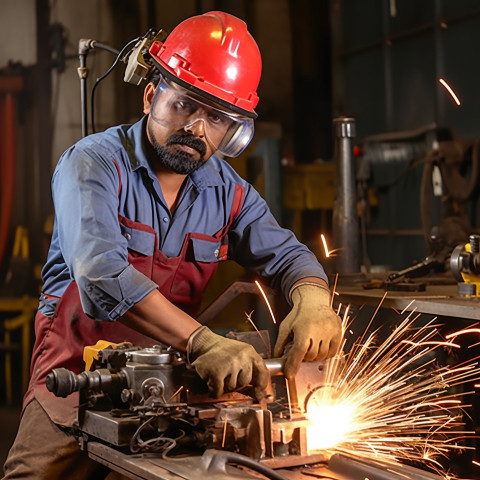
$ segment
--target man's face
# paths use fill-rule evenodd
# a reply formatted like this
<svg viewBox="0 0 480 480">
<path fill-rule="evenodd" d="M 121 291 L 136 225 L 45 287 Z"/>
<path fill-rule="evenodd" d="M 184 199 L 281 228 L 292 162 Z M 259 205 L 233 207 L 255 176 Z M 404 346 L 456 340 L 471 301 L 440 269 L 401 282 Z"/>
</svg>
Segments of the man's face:
<svg viewBox="0 0 480 480">
<path fill-rule="evenodd" d="M 164 140 L 164 134 L 159 132 L 156 124 L 149 118 L 147 124 L 147 131 L 148 137 L 158 157 L 160 164 L 164 167 L 178 174 L 187 175 L 191 173 L 202 165 L 210 157 L 212 152 L 206 157 L 208 148 L 205 142 L 200 138 L 185 132 L 177 132 L 173 133 Z"/>
<path fill-rule="evenodd" d="M 166 168 L 178 174 L 188 175 L 205 163 L 210 157 L 216 149 L 206 136 L 205 125 L 203 121 L 199 120 L 187 126 L 178 124 L 174 121 L 170 121 L 171 116 L 169 111 L 160 112 L 164 121 L 160 122 L 156 121 L 152 118 L 152 105 L 155 88 L 153 84 L 148 84 L 145 90 L 144 99 L 144 112 L 149 115 L 147 122 L 147 131 L 148 137 L 157 154 L 160 164 Z"/>
</svg>

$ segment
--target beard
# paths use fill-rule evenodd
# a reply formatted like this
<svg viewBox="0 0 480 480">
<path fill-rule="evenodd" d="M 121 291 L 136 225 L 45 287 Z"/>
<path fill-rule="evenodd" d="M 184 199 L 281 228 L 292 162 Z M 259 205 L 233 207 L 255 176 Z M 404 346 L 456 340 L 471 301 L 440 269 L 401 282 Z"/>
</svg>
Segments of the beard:
<svg viewBox="0 0 480 480">
<path fill-rule="evenodd" d="M 205 163 L 206 145 L 201 139 L 190 134 L 180 135 L 182 134 L 174 134 L 169 137 L 164 145 L 159 145 L 150 126 L 149 129 L 149 135 L 154 149 L 157 155 L 158 162 L 164 167 L 178 174 L 187 175 L 193 172 Z M 168 147 L 176 144 L 182 144 L 197 150 L 200 156 L 198 159 L 193 158 L 191 154 L 179 149 L 168 149 Z"/>
</svg>

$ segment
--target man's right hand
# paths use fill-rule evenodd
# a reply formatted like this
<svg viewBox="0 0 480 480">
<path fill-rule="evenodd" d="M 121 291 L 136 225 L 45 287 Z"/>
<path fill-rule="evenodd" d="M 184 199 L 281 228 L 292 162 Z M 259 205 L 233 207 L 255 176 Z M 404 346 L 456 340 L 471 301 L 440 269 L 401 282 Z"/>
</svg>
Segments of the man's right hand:
<svg viewBox="0 0 480 480">
<path fill-rule="evenodd" d="M 269 373 L 263 360 L 251 345 L 235 340 L 226 338 L 216 334 L 207 327 L 203 326 L 193 332 L 188 340 L 187 347 L 187 357 L 199 375 L 207 384 L 213 395 L 218 398 L 225 392 L 233 391 L 251 384 L 254 388 L 255 396 L 259 401 L 264 397 L 269 378 Z"/>
</svg>

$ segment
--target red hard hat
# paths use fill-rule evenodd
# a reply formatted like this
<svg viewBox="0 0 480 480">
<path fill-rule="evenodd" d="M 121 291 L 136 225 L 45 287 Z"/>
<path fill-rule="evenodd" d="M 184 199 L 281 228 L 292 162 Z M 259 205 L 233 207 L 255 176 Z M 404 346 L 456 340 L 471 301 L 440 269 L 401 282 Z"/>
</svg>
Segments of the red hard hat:
<svg viewBox="0 0 480 480">
<path fill-rule="evenodd" d="M 261 74 L 261 56 L 256 42 L 247 30 L 246 24 L 238 18 L 223 12 L 214 11 L 189 18 L 180 23 L 168 36 L 164 43 L 157 41 L 152 44 L 149 51 L 157 67 L 175 81 L 233 110 L 251 117 L 256 117 L 254 109 L 258 102 L 257 89 Z"/>
</svg>

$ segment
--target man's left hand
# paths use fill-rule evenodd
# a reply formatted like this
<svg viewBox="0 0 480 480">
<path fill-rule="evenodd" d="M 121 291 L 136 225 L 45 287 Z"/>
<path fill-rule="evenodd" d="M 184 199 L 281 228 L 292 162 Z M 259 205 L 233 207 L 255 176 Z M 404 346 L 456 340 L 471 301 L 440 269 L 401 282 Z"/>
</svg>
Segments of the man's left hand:
<svg viewBox="0 0 480 480">
<path fill-rule="evenodd" d="M 283 354 L 285 347 L 293 336 L 293 345 L 288 354 L 284 369 L 284 374 L 288 379 L 294 376 L 303 360 L 309 361 L 322 360 L 334 356 L 338 351 L 343 336 L 341 320 L 330 306 L 330 294 L 327 288 L 311 284 L 301 284 L 293 289 L 291 296 L 293 304 L 292 309 L 280 325 L 277 341 L 274 350 L 274 356 L 279 357 Z"/>
</svg>

